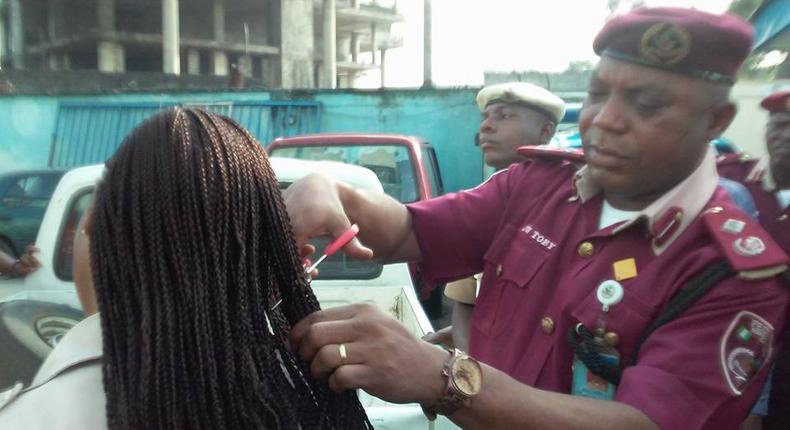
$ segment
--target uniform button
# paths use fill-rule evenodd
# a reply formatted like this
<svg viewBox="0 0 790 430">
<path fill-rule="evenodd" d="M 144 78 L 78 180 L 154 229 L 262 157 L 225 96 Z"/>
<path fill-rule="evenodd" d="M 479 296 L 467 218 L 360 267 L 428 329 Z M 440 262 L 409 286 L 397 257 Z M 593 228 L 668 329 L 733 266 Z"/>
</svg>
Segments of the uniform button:
<svg viewBox="0 0 790 430">
<path fill-rule="evenodd" d="M 587 241 L 581 243 L 578 247 L 577 251 L 579 256 L 584 258 L 588 258 L 592 256 L 594 252 L 594 247 L 592 243 Z"/>
<path fill-rule="evenodd" d="M 607 345 L 613 347 L 617 346 L 619 342 L 619 336 L 617 333 L 613 332 L 606 332 L 604 336 L 604 340 Z"/>
<path fill-rule="evenodd" d="M 787 221 L 789 216 L 787 215 L 789 214 L 784 214 L 779 217 L 778 217 L 777 221 L 782 222 Z"/>
<path fill-rule="evenodd" d="M 542 331 L 546 334 L 552 334 L 554 330 L 554 324 L 553 320 L 549 317 L 544 317 L 541 321 L 541 327 Z"/>
<path fill-rule="evenodd" d="M 499 277 L 501 276 L 503 269 L 503 268 L 502 264 L 498 264 L 496 268 L 496 276 Z"/>
</svg>

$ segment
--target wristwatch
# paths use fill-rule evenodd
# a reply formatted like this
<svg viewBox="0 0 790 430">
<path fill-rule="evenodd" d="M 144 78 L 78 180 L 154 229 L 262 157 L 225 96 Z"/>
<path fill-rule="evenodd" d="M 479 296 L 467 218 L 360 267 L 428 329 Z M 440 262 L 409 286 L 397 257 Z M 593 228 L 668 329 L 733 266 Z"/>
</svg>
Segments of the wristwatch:
<svg viewBox="0 0 790 430">
<path fill-rule="evenodd" d="M 447 380 L 442 397 L 432 406 L 423 408 L 424 413 L 429 420 L 434 421 L 438 414 L 449 415 L 463 406 L 468 405 L 475 396 L 480 392 L 482 384 L 482 372 L 479 362 L 464 352 L 458 349 L 449 350 L 450 356 L 444 364 L 441 375 Z"/>
</svg>

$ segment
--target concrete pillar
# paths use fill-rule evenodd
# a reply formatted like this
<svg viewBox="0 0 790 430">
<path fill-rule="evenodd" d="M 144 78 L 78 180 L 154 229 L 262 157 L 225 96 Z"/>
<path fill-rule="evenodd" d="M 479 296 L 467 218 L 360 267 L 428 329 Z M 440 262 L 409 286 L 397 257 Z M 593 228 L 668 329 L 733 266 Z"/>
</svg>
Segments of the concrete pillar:
<svg viewBox="0 0 790 430">
<path fill-rule="evenodd" d="M 115 0 L 97 0 L 97 15 L 98 27 L 101 32 L 113 32 L 116 28 L 115 21 Z"/>
<path fill-rule="evenodd" d="M 7 55 L 6 48 L 6 28 L 5 23 L 6 21 L 0 12 L 0 70 L 4 70 Z M 0 0 L 0 11 L 2 11 L 5 6 L 6 0 Z"/>
<path fill-rule="evenodd" d="M 189 49 L 187 53 L 187 73 L 191 75 L 200 75 L 200 52 L 196 49 Z"/>
<path fill-rule="evenodd" d="M 125 71 L 125 58 L 124 47 L 116 42 L 102 40 L 102 38 L 115 32 L 116 28 L 115 9 L 115 0 L 97 0 L 97 16 L 98 26 L 100 33 L 100 40 L 97 47 L 98 70 L 102 72 L 113 73 L 119 73 Z"/>
<path fill-rule="evenodd" d="M 229 64 L 227 54 L 223 51 L 213 51 L 212 54 L 212 73 L 217 76 L 227 76 L 229 72 Z"/>
<path fill-rule="evenodd" d="M 281 20 L 274 25 L 279 25 L 280 39 L 280 74 L 282 88 L 313 88 L 317 80 L 316 65 L 314 53 L 314 12 L 312 0 L 290 0 L 279 2 Z"/>
<path fill-rule="evenodd" d="M 359 62 L 360 44 L 360 35 L 356 32 L 352 32 L 351 37 L 350 46 L 351 52 L 352 62 L 357 63 Z"/>
<path fill-rule="evenodd" d="M 180 75 L 180 52 L 179 47 L 180 43 L 179 36 L 179 0 L 162 0 L 162 9 L 163 67 L 164 73 Z"/>
<path fill-rule="evenodd" d="M 225 11 L 224 0 L 213 0 L 212 16 L 214 41 L 222 42 L 226 40 Z"/>
<path fill-rule="evenodd" d="M 327 88 L 336 88 L 337 65 L 336 60 L 336 0 L 323 0 L 323 66 L 322 71 L 321 86 Z"/>
<path fill-rule="evenodd" d="M 371 64 L 376 65 L 374 64 L 378 64 L 376 60 L 377 43 L 376 28 L 376 23 L 372 21 L 371 26 Z"/>
<path fill-rule="evenodd" d="M 381 81 L 380 85 L 382 89 L 386 87 L 386 55 L 387 49 L 382 49 L 381 52 L 381 58 L 380 71 Z"/>
<path fill-rule="evenodd" d="M 123 46 L 114 42 L 99 42 L 97 50 L 98 56 L 98 67 L 99 71 L 109 73 L 120 73 L 125 71 L 125 52 Z"/>
<path fill-rule="evenodd" d="M 213 0 L 212 9 L 213 36 L 215 41 L 220 42 L 226 41 L 225 10 L 224 0 Z M 227 76 L 229 73 L 229 62 L 226 52 L 222 51 L 215 51 L 211 53 L 211 73 L 217 76 Z"/>
<path fill-rule="evenodd" d="M 62 17 L 62 4 L 61 0 L 48 0 L 47 5 L 47 33 L 49 42 L 57 39 L 59 35 L 58 31 L 59 29 L 59 23 Z"/>
<path fill-rule="evenodd" d="M 10 0 L 9 5 L 10 37 L 10 51 L 12 67 L 15 69 L 25 69 L 24 41 L 23 40 L 23 26 L 21 0 Z"/>
<path fill-rule="evenodd" d="M 424 69 L 423 86 L 430 87 L 433 85 L 432 80 L 432 23 L 431 0 L 424 0 L 424 18 L 423 25 L 424 30 L 423 57 Z"/>
</svg>

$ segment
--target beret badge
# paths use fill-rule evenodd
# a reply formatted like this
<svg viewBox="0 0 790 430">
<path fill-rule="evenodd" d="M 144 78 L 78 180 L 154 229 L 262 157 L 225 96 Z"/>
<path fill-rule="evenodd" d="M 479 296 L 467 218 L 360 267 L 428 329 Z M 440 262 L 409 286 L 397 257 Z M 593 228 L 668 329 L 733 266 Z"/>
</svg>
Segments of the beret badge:
<svg viewBox="0 0 790 430">
<path fill-rule="evenodd" d="M 669 66 L 677 63 L 686 58 L 691 49 L 691 37 L 688 31 L 676 25 L 665 23 L 657 23 L 648 28 L 644 33 L 641 39 L 639 54 L 644 60 L 657 65 L 664 66 Z"/>
</svg>

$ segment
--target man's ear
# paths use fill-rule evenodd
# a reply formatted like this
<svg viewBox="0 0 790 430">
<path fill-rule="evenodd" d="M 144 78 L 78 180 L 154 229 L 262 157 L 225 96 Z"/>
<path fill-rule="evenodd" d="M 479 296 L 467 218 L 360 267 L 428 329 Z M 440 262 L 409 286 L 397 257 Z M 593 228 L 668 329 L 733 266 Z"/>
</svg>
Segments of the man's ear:
<svg viewBox="0 0 790 430">
<path fill-rule="evenodd" d="M 737 112 L 737 109 L 734 103 L 726 102 L 714 108 L 710 113 L 711 119 L 708 125 L 707 134 L 707 140 L 709 141 L 717 138 L 722 135 L 732 122 Z"/>
<path fill-rule="evenodd" d="M 551 121 L 545 121 L 541 129 L 540 142 L 543 145 L 548 144 L 551 140 L 555 133 L 556 129 L 556 124 Z"/>
</svg>

